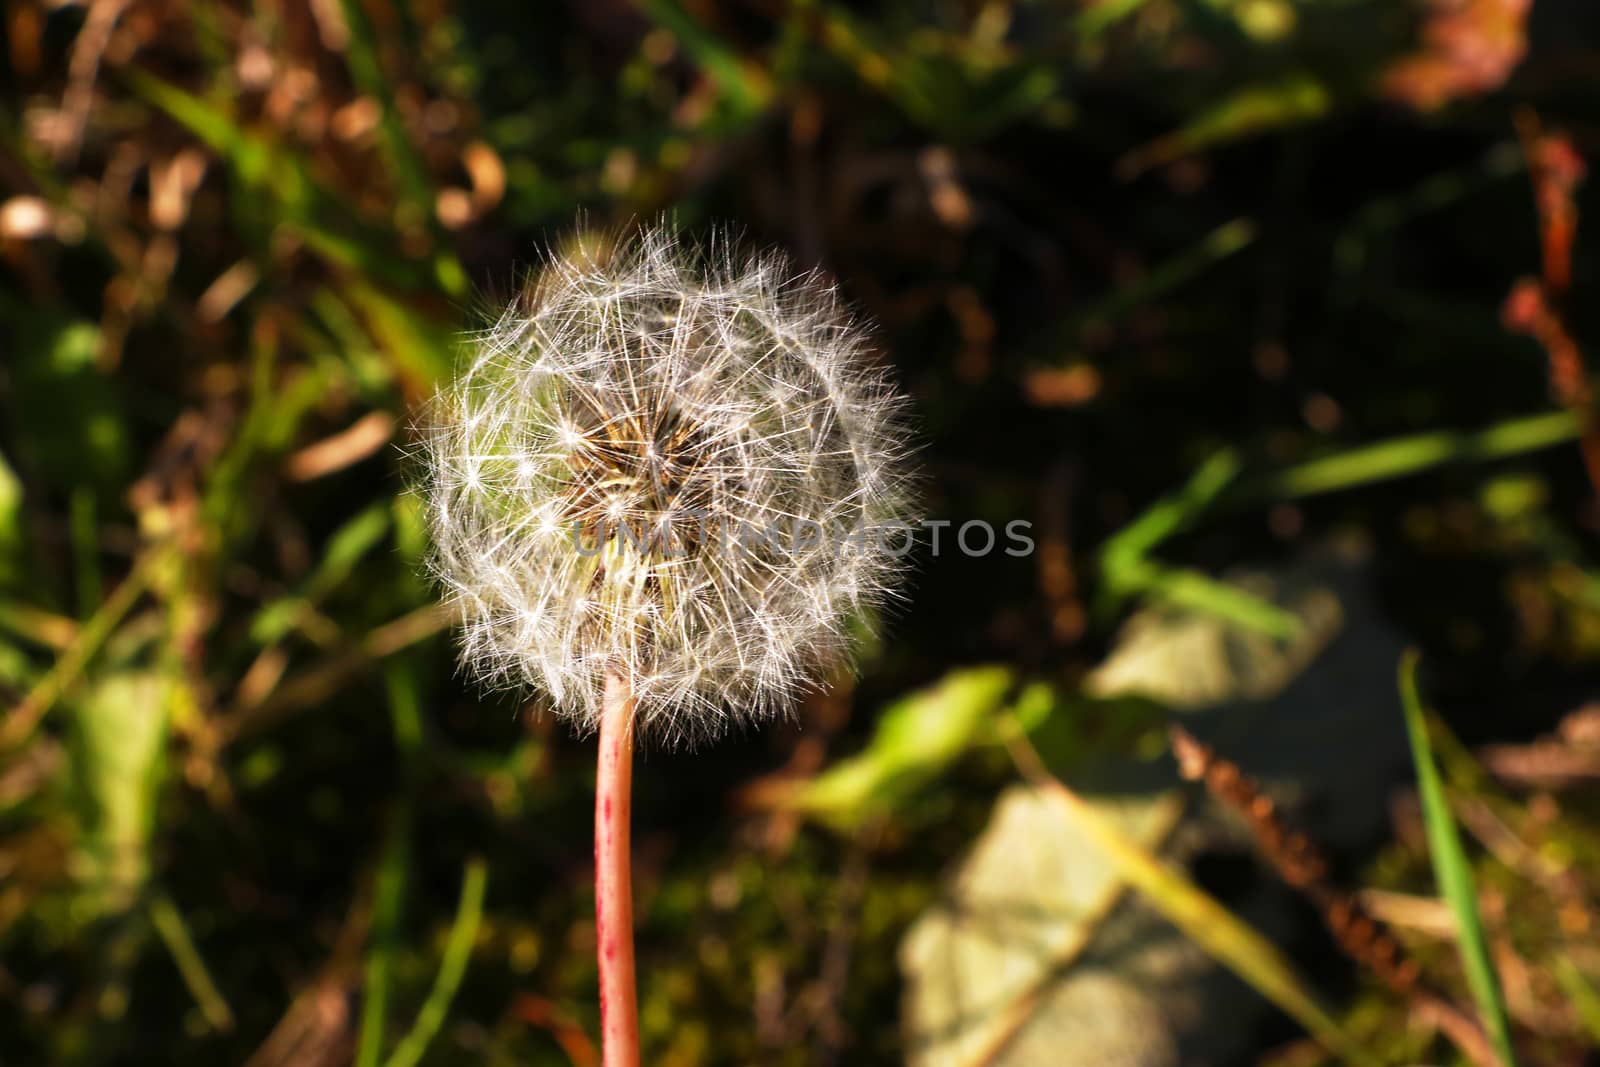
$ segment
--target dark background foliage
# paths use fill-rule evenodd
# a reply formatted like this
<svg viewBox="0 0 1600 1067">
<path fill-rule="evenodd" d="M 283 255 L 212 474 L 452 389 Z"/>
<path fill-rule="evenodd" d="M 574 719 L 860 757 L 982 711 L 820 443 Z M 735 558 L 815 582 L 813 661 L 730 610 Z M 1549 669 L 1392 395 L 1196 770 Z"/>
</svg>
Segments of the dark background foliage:
<svg viewBox="0 0 1600 1067">
<path fill-rule="evenodd" d="M 668 214 L 689 233 L 723 224 L 835 276 L 917 406 L 931 516 L 1033 523 L 1035 554 L 976 558 L 924 548 L 905 603 L 852 678 L 802 704 L 793 721 L 698 752 L 648 752 L 637 781 L 641 1002 L 648 1063 L 896 1063 L 915 1042 L 898 947 L 1017 773 L 993 732 L 1021 686 L 1049 691 L 1035 743 L 1068 782 L 1132 761 L 1169 767 L 1158 705 L 1093 692 L 1093 678 L 1135 611 L 1285 639 L 1283 611 L 1220 576 L 1300 573 L 1332 543 L 1353 544 L 1366 610 L 1344 603 L 1343 634 L 1417 645 L 1515 1035 L 1529 1062 L 1583 1063 L 1600 1035 L 1594 687 L 1600 644 L 1592 403 L 1581 346 L 1598 332 L 1583 169 L 1600 148 L 1600 18 L 1584 0 L 893 0 L 655 0 L 512 4 L 400 0 L 19 2 L 6 7 L 0 115 L 0 1063 L 595 1063 L 589 825 L 592 749 L 540 715 L 538 694 L 480 694 L 457 677 L 446 618 L 419 572 L 422 532 L 406 484 L 408 420 L 452 364 L 458 337 L 575 234 Z M 1343 1027 L 1385 1062 L 1469 1056 L 1335 943 L 1302 899 L 1274 935 Z M 1381 820 L 1335 846 L 1334 881 L 1436 904 L 1402 740 L 1350 776 Z M 1228 905 L 1283 878 L 1269 857 L 1239 845 L 1206 849 L 1189 869 Z M 1451 939 L 1390 909 L 1391 924 L 1447 1000 L 1475 1010 Z M 1285 1015 L 1248 1023 L 1242 1059 L 1310 1063 L 1324 1056 Z M 1374 692 L 1342 675 L 1312 682 L 1365 732 Z M 1245 665 L 1188 660 L 1147 664 L 1157 698 L 1197 677 Z M 1389 643 L 1356 662 L 1399 731 Z M 976 712 L 942 690 L 989 663 L 1004 682 Z"/>
</svg>

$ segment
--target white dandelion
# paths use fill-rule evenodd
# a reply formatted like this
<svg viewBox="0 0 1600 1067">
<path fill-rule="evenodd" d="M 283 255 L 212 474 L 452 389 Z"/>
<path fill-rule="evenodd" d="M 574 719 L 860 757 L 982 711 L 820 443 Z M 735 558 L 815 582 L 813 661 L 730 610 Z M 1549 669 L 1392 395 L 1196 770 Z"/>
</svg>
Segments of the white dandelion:
<svg viewBox="0 0 1600 1067">
<path fill-rule="evenodd" d="M 899 418 L 904 403 L 869 359 L 865 334 L 818 275 L 798 272 L 776 254 L 740 259 L 725 250 L 688 250 L 671 229 L 654 228 L 602 251 L 551 260 L 523 298 L 471 341 L 469 363 L 436 403 L 425 434 L 434 573 L 464 616 L 462 659 L 469 671 L 494 684 L 531 684 L 584 733 L 599 726 L 607 674 L 629 680 L 638 733 L 666 744 L 692 742 L 778 714 L 847 657 L 850 627 L 871 621 L 899 573 L 901 537 L 885 537 L 907 510 L 906 437 Z"/>
</svg>

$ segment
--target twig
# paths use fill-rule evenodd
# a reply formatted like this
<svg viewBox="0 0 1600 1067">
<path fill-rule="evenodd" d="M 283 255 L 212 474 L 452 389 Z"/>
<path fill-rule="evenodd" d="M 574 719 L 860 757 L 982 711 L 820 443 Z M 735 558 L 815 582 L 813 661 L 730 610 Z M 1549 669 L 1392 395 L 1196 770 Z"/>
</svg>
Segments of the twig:
<svg viewBox="0 0 1600 1067">
<path fill-rule="evenodd" d="M 94 86 L 101 61 L 118 21 L 132 0 L 102 0 L 89 5 L 89 12 L 74 44 L 69 65 L 69 81 L 63 96 L 60 115 L 62 124 L 53 147 L 58 161 L 68 165 L 76 161 L 93 102 Z"/>
<path fill-rule="evenodd" d="M 1592 487 L 1600 493 L 1600 425 L 1594 417 L 1594 398 L 1582 352 L 1568 325 L 1565 303 L 1571 280 L 1571 262 L 1578 221 L 1576 190 L 1585 177 L 1586 166 L 1566 136 L 1544 132 L 1535 112 L 1525 108 L 1517 115 L 1517 128 L 1530 173 L 1539 218 L 1541 246 L 1541 277 L 1518 280 L 1504 304 L 1502 317 L 1507 328 L 1533 336 L 1547 352 L 1551 389 L 1559 403 L 1576 414 L 1583 424 L 1580 450 Z"/>
</svg>

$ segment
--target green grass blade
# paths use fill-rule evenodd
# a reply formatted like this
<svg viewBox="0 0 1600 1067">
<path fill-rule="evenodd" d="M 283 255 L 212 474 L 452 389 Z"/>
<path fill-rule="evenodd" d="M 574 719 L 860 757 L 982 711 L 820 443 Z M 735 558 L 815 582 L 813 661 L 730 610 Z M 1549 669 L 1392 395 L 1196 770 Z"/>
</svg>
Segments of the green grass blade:
<svg viewBox="0 0 1600 1067">
<path fill-rule="evenodd" d="M 374 906 L 372 943 L 367 955 L 356 1067 L 379 1067 L 387 1023 L 390 982 L 407 877 L 410 824 L 410 802 L 402 802 L 403 810 L 395 813 L 377 875 Z"/>
<path fill-rule="evenodd" d="M 1432 863 L 1442 893 L 1455 918 L 1458 942 L 1470 988 L 1494 1047 L 1506 1067 L 1514 1067 L 1516 1062 L 1510 1041 L 1509 1026 L 1497 975 L 1492 965 L 1478 909 L 1474 879 L 1433 756 L 1416 679 L 1419 655 L 1413 648 L 1402 659 L 1399 675 L 1403 711 L 1416 769 L 1420 799 Z"/>
<path fill-rule="evenodd" d="M 0 724 L 0 752 L 17 747 L 30 736 L 44 716 L 79 677 L 88 664 L 143 595 L 148 587 L 154 570 L 167 562 L 168 555 L 161 547 L 153 546 L 145 551 L 122 582 L 107 598 L 96 613 L 77 630 L 75 639 L 21 702 L 13 707 Z"/>
<path fill-rule="evenodd" d="M 302 580 L 298 589 L 289 595 L 268 602 L 257 612 L 250 629 L 252 640 L 263 645 L 282 640 L 302 619 L 305 611 L 318 605 L 335 590 L 348 581 L 355 568 L 389 533 L 391 521 L 386 501 L 377 501 L 360 512 L 330 535 L 325 552 L 309 575 Z"/>
<path fill-rule="evenodd" d="M 361 92 L 378 103 L 381 109 L 377 127 L 380 147 L 399 188 L 402 213 L 412 216 L 406 221 L 413 225 L 426 225 L 432 200 L 432 182 L 416 148 L 412 143 L 399 117 L 393 90 L 393 81 L 386 77 L 378 57 L 381 47 L 376 30 L 363 5 L 355 0 L 346 0 L 341 6 L 349 33 L 345 49 L 345 59 L 353 81 Z"/>
<path fill-rule="evenodd" d="M 757 67 L 745 64 L 731 47 L 674 0 L 637 0 L 637 6 L 649 19 L 670 32 L 682 43 L 687 53 L 712 80 L 737 115 L 741 117 L 760 111 L 772 97 L 771 88 Z"/>
<path fill-rule="evenodd" d="M 412 1028 L 386 1062 L 386 1067 L 415 1067 L 443 1023 L 466 970 L 481 917 L 487 872 L 485 860 L 476 857 L 466 865 L 457 913 L 448 939 L 440 969 L 430 992 Z"/>
<path fill-rule="evenodd" d="M 1244 86 L 1204 110 L 1180 129 L 1157 139 L 1125 156 L 1119 166 L 1120 173 L 1130 177 L 1151 167 L 1164 165 L 1189 154 L 1263 133 L 1303 124 L 1322 117 L 1333 107 L 1333 93 L 1317 76 L 1302 70 L 1272 82 Z"/>
<path fill-rule="evenodd" d="M 149 901 L 149 914 L 152 924 L 173 958 L 183 981 L 198 1005 L 208 1025 L 217 1032 L 232 1031 L 235 1016 L 207 968 L 177 907 L 165 892 L 159 892 Z"/>
<path fill-rule="evenodd" d="M 1588 981 L 1569 956 L 1561 955 L 1556 958 L 1551 968 L 1551 973 L 1582 1024 L 1595 1042 L 1600 1043 L 1600 992 Z"/>
<path fill-rule="evenodd" d="M 1090 325 L 1114 322 L 1133 310 L 1152 304 L 1199 277 L 1212 267 L 1254 244 L 1260 228 L 1252 218 L 1239 217 L 1220 225 L 1197 242 L 1155 266 L 1129 283 L 1088 304 L 1069 318 L 1066 327 L 1056 335 L 1067 340 L 1069 352 L 1081 338 L 1083 330 Z"/>
<path fill-rule="evenodd" d="M 1181 489 L 1155 503 L 1107 541 L 1100 551 L 1100 567 L 1109 593 L 1118 598 L 1138 592 L 1216 616 L 1280 639 L 1291 639 L 1299 632 L 1299 620 L 1292 614 L 1264 600 L 1190 570 L 1165 567 L 1147 557 L 1160 544 L 1197 522 L 1218 498 L 1226 492 L 1240 470 L 1240 459 L 1232 449 L 1221 449 L 1200 466 Z"/>
<path fill-rule="evenodd" d="M 1278 640 L 1291 640 L 1300 634 L 1301 622 L 1295 614 L 1250 593 L 1191 570 L 1161 567 L 1147 559 L 1125 567 L 1111 586 L 1117 593 L 1139 592 L 1170 604 L 1191 609 L 1259 632 Z"/>
<path fill-rule="evenodd" d="M 1211 456 L 1198 468 L 1182 488 L 1153 504 L 1136 519 L 1125 526 L 1106 541 L 1101 551 L 1101 568 L 1114 578 L 1118 568 L 1144 558 L 1157 546 L 1194 523 L 1230 485 L 1239 472 L 1241 464 L 1237 453 L 1231 449 L 1222 449 Z"/>
<path fill-rule="evenodd" d="M 1386 440 L 1310 460 L 1240 484 L 1228 496 L 1228 502 L 1242 504 L 1268 499 L 1280 500 L 1314 496 L 1419 474 L 1446 464 L 1484 462 L 1533 452 L 1574 441 L 1581 431 L 1578 418 L 1572 412 L 1560 411 L 1510 419 L 1478 432 L 1433 431 Z"/>
<path fill-rule="evenodd" d="M 386 666 L 385 679 L 397 754 L 401 767 L 402 782 L 376 878 L 372 921 L 373 933 L 365 967 L 365 982 L 356 1067 L 379 1067 L 385 1035 L 391 978 L 410 865 L 417 766 L 423 741 L 420 692 L 413 663 L 397 659 Z"/>
</svg>

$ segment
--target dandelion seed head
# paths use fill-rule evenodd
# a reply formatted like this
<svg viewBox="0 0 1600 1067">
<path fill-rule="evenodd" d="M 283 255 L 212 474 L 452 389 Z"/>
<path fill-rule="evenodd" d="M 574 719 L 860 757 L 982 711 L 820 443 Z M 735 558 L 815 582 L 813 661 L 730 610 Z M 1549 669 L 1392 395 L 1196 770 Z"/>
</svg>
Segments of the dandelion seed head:
<svg viewBox="0 0 1600 1067">
<path fill-rule="evenodd" d="M 552 258 L 520 299 L 471 340 L 461 373 L 436 399 L 423 431 L 425 498 L 433 542 L 431 569 L 464 618 L 461 653 L 467 670 L 491 684 L 536 686 L 581 731 L 597 728 L 605 676 L 614 671 L 632 682 L 637 731 L 664 743 L 689 743 L 779 714 L 849 656 L 849 635 L 892 595 L 903 560 L 870 532 L 906 516 L 911 495 L 902 399 L 868 358 L 866 335 L 818 275 L 797 272 L 779 255 L 738 257 L 722 241 L 710 250 L 689 248 L 668 228 L 656 227 L 600 251 Z"/>
</svg>

